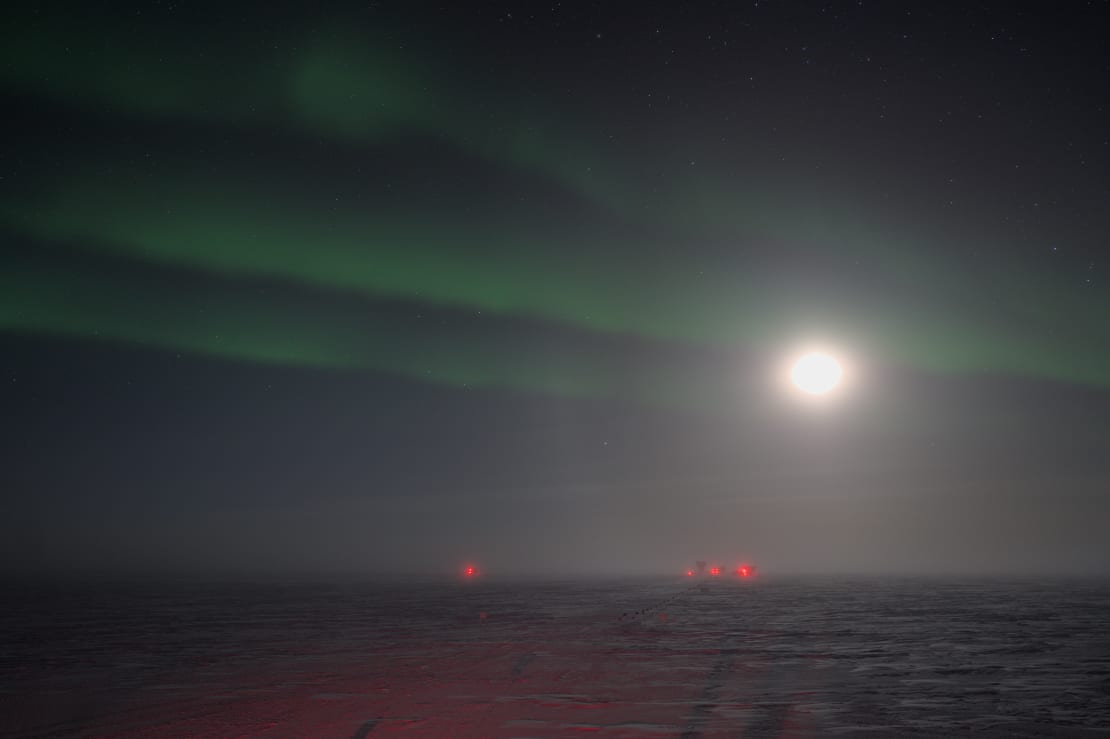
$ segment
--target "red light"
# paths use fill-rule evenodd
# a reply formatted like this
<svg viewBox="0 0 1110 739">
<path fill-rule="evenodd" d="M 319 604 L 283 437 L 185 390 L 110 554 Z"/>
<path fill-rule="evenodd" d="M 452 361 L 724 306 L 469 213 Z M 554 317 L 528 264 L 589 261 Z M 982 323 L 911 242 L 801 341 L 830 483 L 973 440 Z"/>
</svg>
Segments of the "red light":
<svg viewBox="0 0 1110 739">
<path fill-rule="evenodd" d="M 687 577 L 692 577 L 694 574 L 693 570 L 691 570 L 687 569 L 685 574 L 686 574 Z"/>
<path fill-rule="evenodd" d="M 720 567 L 719 567 L 713 566 L 715 567 L 710 568 L 710 574 L 713 576 L 719 576 L 720 574 Z"/>
<path fill-rule="evenodd" d="M 477 573 L 477 569 L 473 566 L 466 566 L 463 571 L 464 576 L 469 577 L 474 577 Z"/>
<path fill-rule="evenodd" d="M 743 577 L 748 577 L 750 573 L 748 567 L 744 566 L 739 568 L 739 574 Z"/>
</svg>

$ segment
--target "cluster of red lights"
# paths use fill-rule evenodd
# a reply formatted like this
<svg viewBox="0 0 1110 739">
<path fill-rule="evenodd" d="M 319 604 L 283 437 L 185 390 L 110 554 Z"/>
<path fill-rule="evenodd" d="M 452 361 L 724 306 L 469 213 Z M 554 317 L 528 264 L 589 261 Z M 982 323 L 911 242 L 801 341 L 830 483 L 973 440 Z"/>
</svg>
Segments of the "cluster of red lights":
<svg viewBox="0 0 1110 739">
<path fill-rule="evenodd" d="M 746 578 L 754 575 L 754 569 L 747 565 L 742 565 L 737 568 L 736 574 L 741 577 Z M 477 568 L 472 565 L 465 565 L 462 570 L 462 575 L 466 578 L 471 578 L 476 577 L 479 573 Z M 717 566 L 711 566 L 708 571 L 711 576 L 718 577 L 721 573 L 721 567 Z M 696 572 L 692 569 L 685 570 L 685 576 L 689 577 L 693 577 Z"/>
<path fill-rule="evenodd" d="M 736 572 L 737 575 L 743 578 L 747 578 L 754 575 L 754 568 L 748 565 L 742 565 L 737 567 Z M 722 569 L 718 566 L 713 566 L 708 569 L 708 574 L 715 577 L 720 576 Z M 693 577 L 697 573 L 692 569 L 688 569 L 684 572 L 686 577 Z"/>
</svg>

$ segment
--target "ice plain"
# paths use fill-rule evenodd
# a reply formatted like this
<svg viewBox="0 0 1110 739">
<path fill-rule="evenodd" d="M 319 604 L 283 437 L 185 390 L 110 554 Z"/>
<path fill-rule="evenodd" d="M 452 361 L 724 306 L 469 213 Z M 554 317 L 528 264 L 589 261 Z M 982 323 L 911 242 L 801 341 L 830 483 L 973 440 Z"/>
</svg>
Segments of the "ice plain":
<svg viewBox="0 0 1110 739">
<path fill-rule="evenodd" d="M 640 578 L 593 580 L 503 580 L 485 575 L 471 582 L 414 578 L 389 582 L 122 583 L 6 587 L 0 623 L 0 733 L 5 736 L 550 737 L 587 733 L 615 737 L 692 737 L 854 735 L 1081 735 L 1110 733 L 1110 583 L 1043 579 L 845 578 Z"/>
</svg>

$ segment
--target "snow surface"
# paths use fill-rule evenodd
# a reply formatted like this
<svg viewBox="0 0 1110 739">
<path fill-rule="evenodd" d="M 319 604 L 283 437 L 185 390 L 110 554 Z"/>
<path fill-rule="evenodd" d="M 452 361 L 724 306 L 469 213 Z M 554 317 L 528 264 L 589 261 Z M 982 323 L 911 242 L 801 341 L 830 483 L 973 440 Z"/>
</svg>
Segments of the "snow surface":
<svg viewBox="0 0 1110 739">
<path fill-rule="evenodd" d="M 890 734 L 1066 735 L 1110 732 L 1110 586 L 1083 582 L 856 579 L 785 580 L 724 578 L 693 582 L 689 579 L 579 582 L 446 582 L 72 587 L 62 590 L 7 588 L 0 613 L 0 735 L 13 736 L 530 737 L 573 736 L 583 732 L 615 737 L 683 737 Z"/>
</svg>

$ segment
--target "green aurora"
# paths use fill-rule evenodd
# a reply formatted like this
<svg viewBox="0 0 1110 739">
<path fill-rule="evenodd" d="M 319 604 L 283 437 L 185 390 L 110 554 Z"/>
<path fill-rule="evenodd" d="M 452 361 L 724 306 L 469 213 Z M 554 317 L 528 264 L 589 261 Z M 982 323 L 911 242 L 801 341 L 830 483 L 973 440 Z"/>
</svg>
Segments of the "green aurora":
<svg viewBox="0 0 1110 739">
<path fill-rule="evenodd" d="M 937 373 L 1003 373 L 1110 389 L 1110 301 L 1101 294 L 1046 280 L 1027 262 L 984 268 L 930 253 L 936 234 L 908 231 L 865 198 L 814 199 L 787 180 L 729 177 L 718 171 L 643 179 L 637 173 L 652 167 L 593 131 L 584 110 L 556 113 L 517 95 L 498 95 L 480 72 L 414 61 L 431 57 L 339 31 L 300 39 L 219 38 L 202 57 L 181 40 L 161 37 L 155 31 L 107 25 L 104 34 L 88 34 L 75 20 L 35 19 L 33 36 L 15 23 L 5 24 L 0 81 L 12 91 L 77 112 L 96 109 L 115 119 L 205 131 L 280 131 L 301 151 L 313 141 L 331 139 L 367 158 L 426 140 L 505 178 L 528 198 L 507 208 L 500 197 L 473 195 L 468 213 L 403 193 L 388 203 L 324 200 L 315 184 L 257 176 L 230 162 L 214 177 L 183 157 L 161 157 L 156 173 L 101 153 L 68 157 L 44 176 L 5 187 L 0 222 L 19 246 L 1 275 L 0 324 L 5 331 L 110 340 L 249 361 L 389 372 L 462 387 L 493 387 L 709 408 L 729 368 L 719 363 L 716 383 L 693 389 L 680 367 L 613 361 L 605 342 L 634 339 L 697 352 L 770 354 L 813 336 L 856 351 L 860 361 L 901 365 Z M 554 351 L 535 341 L 506 360 L 504 347 L 472 329 L 459 333 L 320 305 L 319 296 L 398 302 L 418 312 L 513 319 L 575 333 L 574 349 Z M 536 204 L 552 187 L 581 202 L 562 219 Z M 155 288 L 135 270 L 181 271 L 194 287 Z M 767 259 L 738 259 L 705 244 L 776 245 Z M 83 275 L 64 268 L 50 254 L 80 251 L 95 267 Z M 837 277 L 827 284 L 795 265 L 811 258 Z M 280 300 L 263 288 L 276 282 L 290 291 Z M 672 155 L 661 152 L 655 169 L 662 171 Z M 466 183 L 449 194 L 465 198 Z"/>
</svg>

